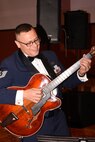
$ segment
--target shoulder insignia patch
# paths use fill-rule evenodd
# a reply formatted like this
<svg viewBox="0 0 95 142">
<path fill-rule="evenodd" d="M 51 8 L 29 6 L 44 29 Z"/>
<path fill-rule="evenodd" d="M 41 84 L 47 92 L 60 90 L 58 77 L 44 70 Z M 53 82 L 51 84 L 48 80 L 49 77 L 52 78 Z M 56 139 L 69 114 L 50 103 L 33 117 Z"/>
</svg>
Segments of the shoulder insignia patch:
<svg viewBox="0 0 95 142">
<path fill-rule="evenodd" d="M 5 77 L 8 71 L 0 71 L 0 78 L 1 78 Z"/>
</svg>

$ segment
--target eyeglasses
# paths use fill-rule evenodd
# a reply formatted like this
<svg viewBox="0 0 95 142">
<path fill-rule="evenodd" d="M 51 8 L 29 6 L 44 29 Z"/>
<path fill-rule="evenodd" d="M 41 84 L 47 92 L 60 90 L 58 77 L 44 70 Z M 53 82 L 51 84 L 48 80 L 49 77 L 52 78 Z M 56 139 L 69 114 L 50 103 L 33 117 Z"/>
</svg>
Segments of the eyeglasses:
<svg viewBox="0 0 95 142">
<path fill-rule="evenodd" d="M 33 43 L 37 44 L 36 45 L 40 44 L 40 38 L 37 38 L 33 41 L 31 41 L 27 43 L 23 43 L 23 42 L 17 40 L 18 42 L 23 44 L 27 46 L 28 47 L 29 47 L 34 44 Z"/>
</svg>

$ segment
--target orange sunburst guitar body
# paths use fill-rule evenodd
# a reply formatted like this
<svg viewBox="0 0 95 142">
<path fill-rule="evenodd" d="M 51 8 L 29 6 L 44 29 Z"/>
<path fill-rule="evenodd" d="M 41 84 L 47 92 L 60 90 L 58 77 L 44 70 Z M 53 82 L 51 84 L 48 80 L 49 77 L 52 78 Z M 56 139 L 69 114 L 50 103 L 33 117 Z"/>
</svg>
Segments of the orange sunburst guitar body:
<svg viewBox="0 0 95 142">
<path fill-rule="evenodd" d="M 4 105 L 0 104 L 0 121 L 3 122 L 3 127 L 13 134 L 17 136 L 23 136 L 23 137 L 32 135 L 36 133 L 41 127 L 43 123 L 45 113 L 50 110 L 53 110 L 61 106 L 61 100 L 58 98 L 55 100 L 50 99 L 50 95 L 47 99 L 47 97 L 42 98 L 42 99 L 38 104 L 34 104 L 34 103 L 28 100 L 24 100 L 24 106 L 8 105 Z M 29 80 L 28 84 L 24 87 L 13 86 L 8 88 L 8 89 L 17 90 L 23 90 L 31 88 L 42 88 L 47 85 L 50 81 L 50 79 L 46 76 L 42 74 L 36 74 Z M 10 120 L 13 119 L 15 120 Z M 8 120 L 5 120 L 6 119 Z"/>
<path fill-rule="evenodd" d="M 79 69 L 80 65 L 80 60 L 78 61 L 62 73 L 53 80 L 51 81 L 48 77 L 44 75 L 39 73 L 30 78 L 30 79 L 27 85 L 23 87 L 14 86 L 10 87 L 8 87 L 8 89 L 19 90 L 24 90 L 34 88 L 41 88 L 44 95 L 40 101 L 36 104 L 28 100 L 24 100 L 24 106 L 8 105 L 4 105 L 0 104 L 0 122 L 1 126 L 7 130 L 11 133 L 17 136 L 21 136 L 25 137 L 30 136 L 38 132 L 42 125 L 44 120 L 44 116 L 47 111 L 51 111 L 61 106 L 61 100 L 53 95 L 52 92 L 57 86 L 65 80 L 72 74 Z M 92 47 L 91 52 L 85 55 L 88 58 L 92 58 L 95 53 L 95 47 Z M 51 97 L 52 96 L 54 97 Z"/>
</svg>

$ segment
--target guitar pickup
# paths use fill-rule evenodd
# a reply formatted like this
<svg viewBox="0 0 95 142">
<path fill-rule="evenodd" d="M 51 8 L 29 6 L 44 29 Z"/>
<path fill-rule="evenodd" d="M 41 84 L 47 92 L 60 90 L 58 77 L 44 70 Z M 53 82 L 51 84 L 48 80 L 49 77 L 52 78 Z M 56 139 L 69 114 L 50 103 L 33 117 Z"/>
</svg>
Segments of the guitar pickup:
<svg viewBox="0 0 95 142">
<path fill-rule="evenodd" d="M 1 125 L 2 127 L 6 127 L 11 124 L 18 120 L 18 117 L 12 112 L 8 114 L 6 118 L 2 121 Z"/>
</svg>

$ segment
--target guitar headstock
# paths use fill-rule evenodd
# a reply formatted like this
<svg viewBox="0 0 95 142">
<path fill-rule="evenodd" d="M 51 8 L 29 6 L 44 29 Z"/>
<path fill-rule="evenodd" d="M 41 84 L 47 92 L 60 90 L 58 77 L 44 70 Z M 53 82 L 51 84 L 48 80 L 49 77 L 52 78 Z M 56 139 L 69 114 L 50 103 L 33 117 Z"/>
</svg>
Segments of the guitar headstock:
<svg viewBox="0 0 95 142">
<path fill-rule="evenodd" d="M 92 57 L 95 55 L 95 46 L 93 46 L 90 51 L 89 53 L 90 53 Z"/>
</svg>

